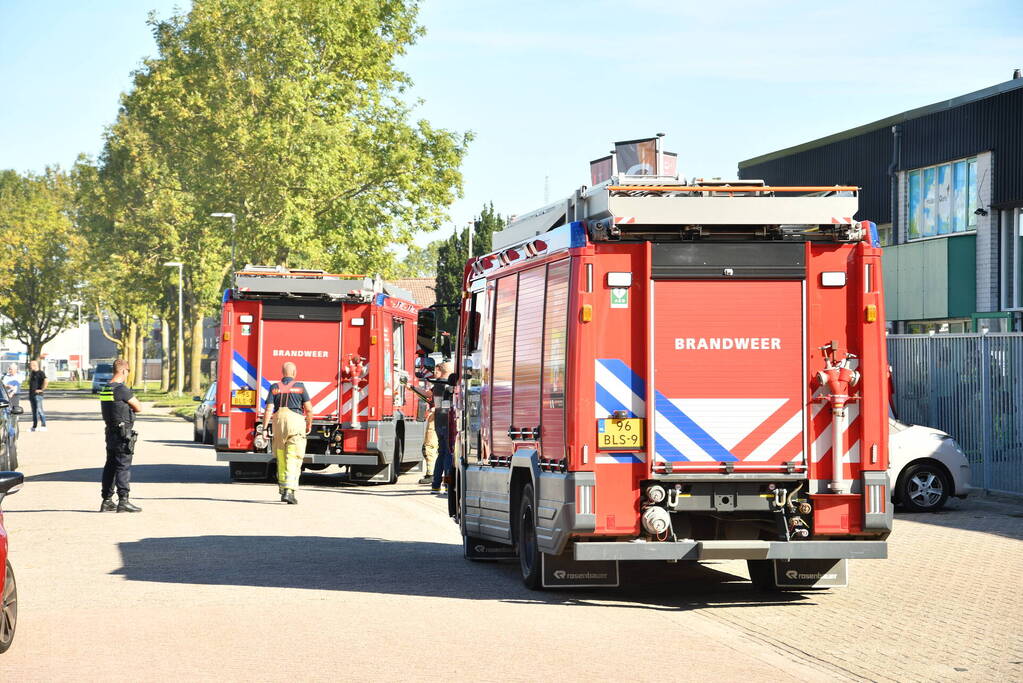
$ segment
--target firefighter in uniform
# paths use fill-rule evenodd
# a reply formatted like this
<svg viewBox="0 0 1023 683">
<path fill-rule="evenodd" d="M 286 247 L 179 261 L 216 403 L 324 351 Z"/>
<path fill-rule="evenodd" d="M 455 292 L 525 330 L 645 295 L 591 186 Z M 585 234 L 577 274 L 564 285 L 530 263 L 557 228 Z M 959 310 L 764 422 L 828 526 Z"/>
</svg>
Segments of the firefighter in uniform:
<svg viewBox="0 0 1023 683">
<path fill-rule="evenodd" d="M 272 445 L 276 460 L 281 501 L 292 505 L 297 504 L 295 493 L 298 486 L 306 445 L 306 435 L 311 431 L 313 418 L 312 404 L 307 390 L 303 383 L 296 381 L 297 368 L 294 363 L 287 362 L 282 365 L 282 380 L 271 385 L 262 424 L 269 425 L 272 417 Z"/>
<path fill-rule="evenodd" d="M 101 411 L 105 424 L 106 460 L 102 475 L 102 500 L 100 512 L 141 512 L 141 508 L 134 505 L 129 501 L 130 468 L 137 434 L 133 429 L 135 414 L 141 410 L 141 405 L 126 383 L 130 369 L 127 361 L 119 358 L 113 364 L 113 376 L 100 392 Z M 115 488 L 119 499 L 117 505 L 112 501 Z"/>
</svg>

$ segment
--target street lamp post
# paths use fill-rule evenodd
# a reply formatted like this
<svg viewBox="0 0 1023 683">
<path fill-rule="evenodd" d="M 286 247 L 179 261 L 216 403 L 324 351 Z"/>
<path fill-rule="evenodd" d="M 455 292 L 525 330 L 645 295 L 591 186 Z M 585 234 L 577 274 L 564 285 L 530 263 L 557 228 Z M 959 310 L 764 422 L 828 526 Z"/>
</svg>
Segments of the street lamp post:
<svg viewBox="0 0 1023 683">
<path fill-rule="evenodd" d="M 235 256 L 236 234 L 236 214 L 229 212 L 217 212 L 210 214 L 211 217 L 222 218 L 230 218 L 231 222 L 232 230 L 231 259 L 231 273 L 235 273 Z"/>
<path fill-rule="evenodd" d="M 184 362 L 183 319 L 183 309 L 182 305 L 183 297 L 182 293 L 183 289 L 183 263 L 178 261 L 166 262 L 162 265 L 169 267 L 177 267 L 179 271 L 178 296 L 177 363 L 176 382 L 175 380 L 176 394 L 180 396 L 183 390 Z"/>
</svg>

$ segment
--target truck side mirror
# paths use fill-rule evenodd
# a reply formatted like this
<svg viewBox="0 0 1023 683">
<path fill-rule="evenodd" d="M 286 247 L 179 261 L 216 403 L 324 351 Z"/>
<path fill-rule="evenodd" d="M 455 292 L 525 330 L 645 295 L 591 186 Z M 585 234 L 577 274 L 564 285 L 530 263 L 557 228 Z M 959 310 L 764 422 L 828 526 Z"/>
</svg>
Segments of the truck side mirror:
<svg viewBox="0 0 1023 683">
<path fill-rule="evenodd" d="M 451 337 L 449 333 L 442 333 L 442 354 L 446 360 L 447 359 L 451 358 L 452 348 L 451 341 Z"/>
<path fill-rule="evenodd" d="M 417 343 L 420 349 L 428 353 L 432 353 L 436 348 L 435 338 L 437 330 L 436 313 L 433 309 L 423 309 L 418 312 L 417 321 L 418 330 L 417 337 Z"/>
</svg>

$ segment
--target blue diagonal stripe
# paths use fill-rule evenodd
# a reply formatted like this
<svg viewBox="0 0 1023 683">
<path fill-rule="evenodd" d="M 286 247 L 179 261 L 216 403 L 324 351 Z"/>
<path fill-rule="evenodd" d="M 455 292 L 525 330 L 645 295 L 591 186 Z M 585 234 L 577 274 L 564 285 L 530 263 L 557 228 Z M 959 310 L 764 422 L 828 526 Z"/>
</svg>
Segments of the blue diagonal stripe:
<svg viewBox="0 0 1023 683">
<path fill-rule="evenodd" d="M 258 375 L 255 367 L 246 360 L 238 351 L 234 351 L 233 356 L 235 362 L 236 362 L 249 373 L 251 377 L 256 378 Z"/>
<path fill-rule="evenodd" d="M 684 461 L 688 460 L 674 445 L 670 443 L 659 434 L 655 434 L 656 454 L 668 461 Z"/>
<path fill-rule="evenodd" d="M 645 401 L 646 395 L 645 383 L 643 379 L 633 372 L 631 368 L 619 359 L 597 359 L 600 363 L 626 386 L 630 388 L 640 399 Z"/>
<path fill-rule="evenodd" d="M 619 463 L 641 463 L 644 461 L 639 457 L 632 453 L 602 453 L 597 457 L 602 458 L 609 458 Z"/>
<path fill-rule="evenodd" d="M 622 404 L 611 394 L 600 385 L 596 384 L 596 402 L 609 411 L 609 415 L 618 410 L 625 411 L 629 417 L 636 417 L 632 410 Z"/>
<path fill-rule="evenodd" d="M 656 396 L 656 408 L 659 414 L 665 418 L 700 447 L 709 455 L 718 461 L 735 461 L 739 460 L 662 394 L 657 391 Z"/>
<path fill-rule="evenodd" d="M 241 378 L 236 374 L 232 374 L 232 378 L 233 382 L 237 388 L 242 389 L 251 389 L 247 382 Z"/>
</svg>

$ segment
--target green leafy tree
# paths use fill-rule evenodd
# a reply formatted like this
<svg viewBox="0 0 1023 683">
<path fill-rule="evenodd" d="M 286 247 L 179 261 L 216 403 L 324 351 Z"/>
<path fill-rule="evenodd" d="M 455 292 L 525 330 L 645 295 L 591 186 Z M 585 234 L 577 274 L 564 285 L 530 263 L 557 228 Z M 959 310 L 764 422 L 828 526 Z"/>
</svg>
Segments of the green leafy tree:
<svg viewBox="0 0 1023 683">
<path fill-rule="evenodd" d="M 317 0 L 195 0 L 191 11 L 162 20 L 149 18 L 159 52 L 136 72 L 98 165 L 106 215 L 96 225 L 115 236 L 130 230 L 127 265 L 143 277 L 161 278 L 148 269 L 163 259 L 184 261 L 186 318 L 190 341 L 191 390 L 198 394 L 203 318 L 215 312 L 229 273 L 232 243 L 237 249 L 237 261 L 391 275 L 401 269 L 391 244 L 412 245 L 415 234 L 435 229 L 446 219 L 446 208 L 461 192 L 460 164 L 471 136 L 438 128 L 414 118 L 405 93 L 411 82 L 394 64 L 423 31 L 416 23 L 417 3 L 403 0 L 348 0 L 342 3 Z M 231 212 L 237 215 L 236 235 L 228 222 L 210 218 L 212 212 Z"/>
<path fill-rule="evenodd" d="M 401 262 L 395 274 L 399 277 L 435 277 L 437 272 L 438 252 L 444 240 L 435 240 L 423 247 L 411 244 L 405 257 Z"/>
<path fill-rule="evenodd" d="M 455 334 L 457 330 L 457 305 L 461 298 L 464 271 L 465 265 L 469 258 L 468 228 L 457 231 L 449 238 L 441 243 L 438 249 L 437 272 L 438 325 L 439 329 Z M 479 217 L 473 223 L 472 257 L 489 253 L 492 249 L 492 240 L 494 232 L 501 230 L 507 222 L 495 211 L 492 202 L 484 206 Z"/>
<path fill-rule="evenodd" d="M 69 302 L 78 299 L 80 293 L 83 240 L 71 219 L 72 192 L 67 176 L 57 169 L 47 169 L 43 175 L 21 175 L 13 171 L 0 171 L 0 242 L 4 257 L 0 261 L 0 314 L 9 320 L 9 328 L 15 338 L 26 345 L 30 358 L 38 358 L 45 345 L 76 321 L 76 312 Z"/>
</svg>

